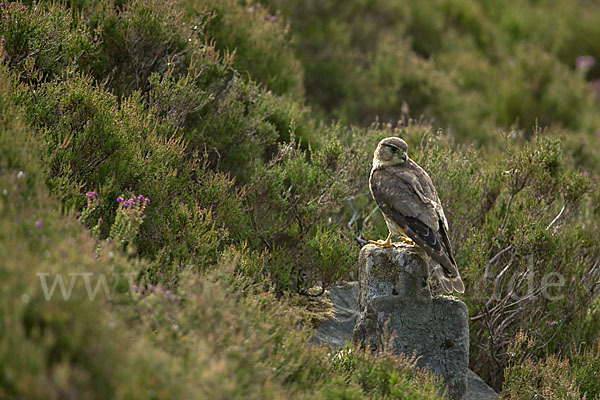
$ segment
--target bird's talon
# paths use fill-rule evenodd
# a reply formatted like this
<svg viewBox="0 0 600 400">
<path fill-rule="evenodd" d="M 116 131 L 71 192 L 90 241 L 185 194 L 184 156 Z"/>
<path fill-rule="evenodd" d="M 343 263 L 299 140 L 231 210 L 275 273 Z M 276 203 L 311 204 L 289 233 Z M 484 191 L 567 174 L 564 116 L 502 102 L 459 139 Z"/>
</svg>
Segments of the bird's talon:
<svg viewBox="0 0 600 400">
<path fill-rule="evenodd" d="M 400 236 L 399 241 L 408 244 L 410 246 L 414 246 L 417 244 L 414 241 L 408 238 L 402 237 L 401 238 Z"/>
<path fill-rule="evenodd" d="M 377 245 L 383 247 L 394 247 L 393 243 L 390 241 L 379 240 L 375 241 L 369 241 L 369 244 Z"/>
<path fill-rule="evenodd" d="M 391 233 L 390 233 L 385 241 L 383 240 L 373 241 L 369 241 L 369 244 L 372 244 L 377 245 L 383 247 L 389 248 L 390 247 L 394 247 L 394 246 L 391 241 Z"/>
</svg>

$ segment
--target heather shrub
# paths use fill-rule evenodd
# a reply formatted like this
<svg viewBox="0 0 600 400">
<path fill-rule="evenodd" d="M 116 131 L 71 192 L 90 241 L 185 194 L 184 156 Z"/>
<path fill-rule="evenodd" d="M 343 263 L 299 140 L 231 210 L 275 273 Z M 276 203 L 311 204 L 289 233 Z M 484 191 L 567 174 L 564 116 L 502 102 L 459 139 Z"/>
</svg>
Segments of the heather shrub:
<svg viewBox="0 0 600 400">
<path fill-rule="evenodd" d="M 206 70 L 217 70 L 218 77 L 225 76 L 228 63 L 219 63 L 218 54 L 206 47 L 209 54 L 216 56 L 211 60 L 203 57 L 198 61 L 192 61 L 185 76 L 177 76 L 172 65 L 163 74 L 153 73 L 149 79 L 150 88 L 148 99 L 149 106 L 157 116 L 174 129 L 189 128 L 198 123 L 201 119 L 201 111 L 216 95 L 206 90 L 200 82 L 205 79 L 211 81 L 205 78 Z M 195 67 L 199 64 L 200 68 Z"/>
<path fill-rule="evenodd" d="M 18 88 L 21 103 L 27 107 L 28 117 L 45 139 L 44 160 L 48 167 L 48 185 L 60 197 L 66 208 L 83 208 L 86 192 L 96 191 L 102 202 L 93 210 L 94 218 L 84 221 L 104 238 L 121 229 L 113 229 L 112 224 L 119 219 L 116 202 L 119 196 L 143 193 L 155 202 L 156 207 L 151 207 L 134 241 L 131 233 L 124 241 L 135 245 L 141 255 L 158 257 L 169 265 L 177 260 L 184 263 L 191 259 L 204 266 L 215 261 L 222 246 L 232 240 L 245 240 L 240 233 L 248 231 L 249 219 L 242 218 L 233 183 L 226 175 L 212 172 L 217 169 L 234 175 L 240 183 L 245 183 L 262 163 L 271 159 L 277 150 L 277 142 L 290 139 L 290 132 L 297 133 L 300 141 L 306 148 L 316 126 L 305 108 L 290 99 L 282 99 L 239 77 L 238 73 L 231 70 L 231 59 L 199 41 L 193 41 L 193 54 L 185 75 L 179 72 L 176 63 L 172 63 L 162 72 L 153 72 L 149 80 L 148 106 L 140 93 L 118 99 L 110 90 L 121 91 L 113 85 L 118 79 L 102 85 L 79 73 L 39 84 L 31 83 Z M 158 16 L 148 22 L 156 34 L 165 33 L 166 20 Z M 135 3 L 117 18 L 145 13 L 143 5 Z M 171 272 L 149 271 L 154 280 L 163 273 L 162 279 L 172 279 Z M 312 189 L 315 194 L 325 182 L 317 181 Z M 327 275 L 341 275 L 332 269 Z M 35 96 L 27 90 L 36 87 Z M 122 72 L 117 62 L 110 63 Z"/>
<path fill-rule="evenodd" d="M 578 346 L 574 346 L 568 353 L 569 358 L 570 368 L 573 372 L 575 383 L 579 386 L 580 392 L 585 394 L 588 399 L 600 399 L 600 379 L 597 378 L 600 376 L 600 351 L 599 340 L 597 336 L 590 344 L 583 343 Z"/>
<path fill-rule="evenodd" d="M 283 17 L 288 18 L 292 34 L 294 38 L 293 44 L 298 58 L 304 68 L 304 86 L 309 99 L 327 112 L 334 112 L 350 95 L 361 96 L 360 87 L 356 82 L 355 65 L 366 64 L 365 55 L 372 51 L 378 38 L 378 29 L 389 26 L 392 20 L 400 14 L 398 8 L 394 6 L 387 7 L 387 3 L 375 5 L 357 2 L 313 1 L 267 1 L 262 3 L 270 6 L 270 13 L 281 10 Z M 359 103 L 361 97 L 350 99 Z M 382 16 L 381 20 L 375 21 L 375 16 Z"/>
<path fill-rule="evenodd" d="M 485 142 L 484 134 L 477 132 L 476 120 L 487 122 L 483 107 L 471 93 L 465 93 L 456 87 L 461 78 L 439 68 L 436 63 L 423 57 L 414 51 L 414 41 L 412 37 L 407 37 L 408 21 L 414 15 L 406 13 L 408 6 L 400 2 L 379 2 L 367 5 L 356 2 L 346 2 L 342 5 L 334 2 L 274 2 L 275 7 L 282 9 L 284 14 L 289 16 L 292 29 L 297 35 L 297 52 L 305 68 L 305 83 L 307 96 L 332 115 L 350 123 L 359 123 L 367 126 L 376 120 L 393 123 L 406 116 L 435 118 L 437 124 L 449 128 L 460 137 L 473 134 Z"/>
<path fill-rule="evenodd" d="M 439 399 L 443 394 L 440 385 L 440 378 L 434 376 L 425 370 L 417 369 L 415 360 L 404 356 L 397 356 L 386 350 L 378 355 L 378 363 L 373 363 L 375 358 L 364 350 L 349 344 L 328 354 L 334 369 L 345 375 L 348 381 L 358 381 L 365 391 L 375 396 L 386 398 L 404 398 L 416 388 L 420 388 L 419 399 Z M 398 370 L 396 364 L 406 367 Z"/>
<path fill-rule="evenodd" d="M 92 33 L 86 26 L 78 26 L 71 13 L 62 6 L 54 3 L 47 7 L 39 6 L 29 6 L 15 2 L 2 2 L 0 10 L 0 56 L 3 60 L 14 72 L 18 73 L 21 80 L 33 84 L 48 80 L 62 73 L 65 68 L 72 68 L 79 64 L 85 65 L 87 61 L 94 58 L 98 52 L 97 43 Z"/>
<path fill-rule="evenodd" d="M 264 92 L 254 85 L 245 81 L 234 75 L 229 82 L 226 89 L 203 109 L 199 116 L 199 123 L 188 130 L 187 135 L 191 146 L 206 151 L 213 166 L 222 170 L 229 171 L 243 183 L 247 182 L 249 173 L 269 155 L 264 153 L 266 147 L 277 142 L 278 133 L 274 125 L 265 119 L 262 109 Z M 221 132 L 228 132 L 224 136 Z"/>
<path fill-rule="evenodd" d="M 527 41 L 533 43 L 548 52 L 556 54 L 563 63 L 572 67 L 576 67 L 578 56 L 593 55 L 598 57 L 599 51 L 598 43 L 594 38 L 600 33 L 596 21 L 600 11 L 595 3 L 585 3 L 577 6 L 559 1 L 547 1 L 543 8 L 537 7 L 535 3 L 525 2 L 516 3 L 509 6 L 501 5 L 495 5 L 490 2 L 484 4 L 485 11 L 500 21 L 499 27 L 503 34 L 503 40 L 510 46 L 516 43 Z M 600 67 L 597 63 L 586 72 L 588 77 L 591 81 L 599 76 Z"/>
<path fill-rule="evenodd" d="M 29 129 L 12 101 L 4 71 L 0 83 L 0 109 L 3 117 L 0 121 L 0 242 L 0 250 L 5 258 L 0 264 L 0 292 L 3 299 L 0 306 L 0 397 L 7 398 L 56 399 L 75 394 L 82 398 L 100 398 L 113 397 L 144 398 L 138 388 L 143 387 L 150 391 L 169 386 L 168 382 L 149 371 L 160 372 L 153 348 L 141 353 L 146 339 L 132 337 L 123 328 L 116 315 L 111 313 L 103 296 L 90 299 L 82 278 L 76 285 L 69 286 L 70 279 L 77 279 L 78 274 L 105 274 L 111 276 L 127 271 L 123 257 L 118 254 L 96 258 L 94 242 L 72 216 L 61 215 L 56 201 L 49 198 L 45 185 L 37 153 L 40 149 L 27 133 Z M 112 286 L 113 280 L 109 278 L 111 288 L 115 294 L 128 293 L 128 284 Z M 52 280 L 59 276 L 65 279 L 64 288 Z M 48 285 L 43 287 L 43 278 Z"/>
<path fill-rule="evenodd" d="M 600 371 L 597 360 L 598 352 L 598 346 L 583 352 L 573 350 L 571 354 L 571 363 L 568 358 L 555 355 L 542 359 L 536 359 L 532 354 L 538 341 L 520 331 L 514 339 L 509 348 L 509 359 L 508 366 L 505 372 L 505 380 L 501 398 L 506 399 L 542 398 L 547 399 L 597 399 L 599 394 L 598 389 L 598 375 Z"/>
<path fill-rule="evenodd" d="M 539 50 L 535 47 L 524 45 L 516 48 L 514 60 L 503 65 L 499 72 L 502 78 L 496 99 L 499 103 L 494 109 L 498 123 L 505 127 L 515 123 L 519 126 L 527 129 L 527 135 L 531 132 L 528 128 L 535 126 L 537 122 L 541 126 L 561 125 L 574 131 L 582 130 L 593 131 L 599 127 L 597 118 L 593 116 L 597 109 L 597 105 L 590 101 L 592 94 L 587 84 L 581 75 L 575 73 L 550 54 Z"/>
<path fill-rule="evenodd" d="M 129 196 L 134 193 L 143 194 L 154 201 L 155 206 L 149 208 L 135 244 L 141 254 L 172 261 L 193 259 L 202 265 L 216 260 L 220 243 L 227 238 L 227 229 L 237 217 L 239 211 L 232 183 L 225 175 L 210 171 L 204 158 L 199 152 L 186 152 L 186 144 L 177 132 L 164 125 L 152 114 L 145 111 L 139 96 L 133 96 L 118 103 L 114 96 L 84 76 L 75 77 L 42 85 L 34 98 L 23 95 L 21 102 L 27 106 L 28 116 L 45 137 L 44 160 L 48 167 L 48 185 L 60 197 L 67 208 L 84 206 L 84 193 L 94 190 L 99 194 L 101 202 L 94 216 L 105 221 L 100 228 L 101 237 L 107 237 L 117 216 L 118 196 Z"/>
<path fill-rule="evenodd" d="M 277 150 L 277 142 L 290 140 L 290 131 L 294 132 L 299 141 L 306 147 L 309 142 L 315 147 L 319 147 L 320 139 L 317 135 L 320 129 L 310 115 L 306 107 L 287 97 L 279 97 L 242 78 L 238 72 L 232 70 L 232 58 L 220 53 L 212 46 L 201 46 L 202 51 L 195 51 L 192 61 L 185 75 L 177 75 L 171 67 L 163 74 L 153 74 L 150 79 L 149 106 L 170 126 L 177 129 L 184 128 L 183 133 L 190 149 L 196 149 L 206 154 L 213 168 L 228 172 L 241 183 L 247 183 L 253 170 L 261 163 L 268 162 Z"/>
<path fill-rule="evenodd" d="M 264 248 L 273 256 L 262 271 L 273 280 L 278 291 L 289 289 L 305 290 L 318 282 L 327 285 L 346 275 L 353 265 L 352 254 L 358 250 L 349 238 L 342 238 L 340 214 L 343 201 L 352 194 L 357 165 L 356 154 L 343 148 L 339 143 L 332 141 L 316 152 L 307 152 L 293 142 L 281 145 L 277 154 L 271 161 L 257 169 L 252 184 L 248 186 L 244 195 L 249 221 L 249 230 L 245 235 L 251 248 Z"/>
<path fill-rule="evenodd" d="M 189 56 L 186 51 L 187 43 L 197 34 L 192 27 L 181 22 L 181 12 L 176 1 L 135 1 L 121 2 L 103 1 L 99 6 L 84 8 L 81 13 L 88 16 L 91 26 L 99 30 L 100 52 L 94 65 L 93 74 L 98 81 L 107 81 L 109 86 L 117 96 L 130 94 L 136 90 L 147 91 L 150 86 L 148 78 L 155 72 L 163 74 L 170 66 L 184 72 L 189 62 Z"/>
<path fill-rule="evenodd" d="M 114 222 L 112 225 L 108 238 L 112 241 L 126 246 L 134 241 L 143 222 L 145 217 L 144 211 L 150 203 L 150 199 L 141 195 L 137 196 L 133 195 L 126 200 L 122 197 L 116 198 L 119 204 Z"/>
<path fill-rule="evenodd" d="M 522 129 L 528 136 L 538 120 L 542 126 L 556 125 L 566 127 L 571 135 L 582 129 L 589 135 L 599 129 L 598 104 L 592 97 L 600 66 L 597 46 L 590 40 L 598 31 L 593 19 L 600 11 L 595 4 L 575 5 L 556 2 L 543 6 L 528 2 L 506 5 L 468 0 L 442 0 L 431 2 L 411 2 L 402 0 L 365 2 L 353 1 L 346 2 L 286 1 L 271 0 L 264 2 L 289 20 L 296 53 L 305 69 L 304 79 L 307 98 L 333 116 L 348 122 L 368 126 L 375 120 L 394 123 L 406 115 L 419 119 L 422 115 L 432 120 L 434 127 L 449 128 L 461 142 L 473 140 L 483 144 L 498 143 L 496 129 Z M 580 60 L 588 54 L 586 67 Z M 597 138 L 587 136 L 597 145 Z"/>
<path fill-rule="evenodd" d="M 231 53 L 233 57 L 233 67 L 245 78 L 249 78 L 263 84 L 265 88 L 281 95 L 290 95 L 298 99 L 302 98 L 303 90 L 302 81 L 303 73 L 302 66 L 295 56 L 289 42 L 289 35 L 287 27 L 277 14 L 272 15 L 259 3 L 251 3 L 244 4 L 234 0 L 219 1 L 211 0 L 188 0 L 184 4 L 186 11 L 186 19 L 193 21 L 206 14 L 210 15 L 204 34 L 213 41 L 217 50 L 224 53 Z"/>
<path fill-rule="evenodd" d="M 365 66 L 361 65 L 357 71 L 347 100 L 340 106 L 339 113 L 343 120 L 352 121 L 367 125 L 375 119 L 386 122 L 395 122 L 410 115 L 430 119 L 435 118 L 459 136 L 464 137 L 465 132 L 476 134 L 478 127 L 468 119 L 477 113 L 479 104 L 464 96 L 456 87 L 451 75 L 436 68 L 433 63 L 416 55 L 407 43 L 398 42 L 396 37 L 381 37 L 376 48 L 372 51 L 369 63 Z"/>
</svg>

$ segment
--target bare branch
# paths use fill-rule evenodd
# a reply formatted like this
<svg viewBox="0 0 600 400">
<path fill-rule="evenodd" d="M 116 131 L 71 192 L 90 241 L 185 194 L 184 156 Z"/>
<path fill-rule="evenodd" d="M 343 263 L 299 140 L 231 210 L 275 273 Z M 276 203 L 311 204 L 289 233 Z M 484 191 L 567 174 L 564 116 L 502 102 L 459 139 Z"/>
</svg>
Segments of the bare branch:
<svg viewBox="0 0 600 400">
<path fill-rule="evenodd" d="M 488 277 L 489 267 L 497 261 L 499 257 L 503 255 L 503 254 L 511 249 L 512 249 L 512 245 L 509 245 L 509 246 L 503 249 L 490 259 L 486 265 L 485 272 L 484 270 L 483 279 L 484 281 L 488 279 Z"/>
<path fill-rule="evenodd" d="M 562 215 L 566 209 L 567 203 L 565 202 L 559 213 L 546 228 L 546 230 L 549 230 L 556 222 Z"/>
</svg>

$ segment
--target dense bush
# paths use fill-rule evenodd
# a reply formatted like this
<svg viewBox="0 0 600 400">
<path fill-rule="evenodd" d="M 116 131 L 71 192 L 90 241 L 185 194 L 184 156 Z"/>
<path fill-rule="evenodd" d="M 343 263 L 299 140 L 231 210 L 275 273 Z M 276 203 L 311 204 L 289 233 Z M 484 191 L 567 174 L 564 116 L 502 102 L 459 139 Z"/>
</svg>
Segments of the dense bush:
<svg viewBox="0 0 600 400">
<path fill-rule="evenodd" d="M 205 274 L 183 272 L 179 284 L 169 289 L 163 284 L 152 285 L 138 273 L 158 267 L 153 261 L 127 257 L 119 248 L 118 234 L 100 242 L 80 225 L 72 212 L 60 213 L 60 204 L 49 196 L 40 161 L 42 149 L 13 101 L 8 77 L 2 69 L 0 83 L 0 248 L 3 258 L 0 267 L 0 397 L 10 399 L 58 399 L 73 396 L 86 399 L 170 399 L 182 396 L 201 399 L 208 397 L 226 398 L 341 397 L 437 398 L 441 386 L 425 372 L 414 372 L 414 362 L 389 355 L 381 359 L 359 352 L 353 354 L 353 370 L 341 370 L 325 349 L 308 346 L 309 331 L 299 330 L 303 313 L 287 299 L 277 300 L 272 292 L 264 292 L 261 286 L 234 272 L 235 259 L 247 257 L 234 251 L 220 260 L 220 267 Z M 149 214 L 141 223 L 142 230 L 151 217 L 150 210 L 161 206 L 161 202 L 152 200 L 143 210 Z M 127 218 L 124 205 L 110 202 L 106 208 L 118 209 L 117 218 Z M 97 206 L 97 193 L 90 192 L 84 212 Z"/>
<path fill-rule="evenodd" d="M 210 171 L 203 155 L 197 152 L 186 153 L 186 144 L 177 132 L 162 124 L 153 114 L 146 111 L 137 94 L 125 99 L 119 104 L 115 96 L 95 84 L 87 77 L 76 74 L 68 78 L 39 85 L 34 96 L 22 95 L 21 103 L 26 106 L 28 116 L 38 129 L 45 145 L 43 160 L 48 169 L 47 179 L 49 187 L 60 197 L 67 208 L 81 208 L 85 202 L 84 193 L 94 190 L 99 194 L 101 203 L 95 215 L 106 223 L 101 226 L 102 237 L 107 235 L 115 215 L 117 197 L 142 193 L 154 203 L 148 210 L 137 245 L 141 255 L 156 257 L 169 264 L 177 260 L 185 262 L 191 259 L 203 265 L 217 261 L 219 243 L 227 240 L 227 229 L 241 212 L 231 180 L 225 175 Z"/>
<path fill-rule="evenodd" d="M 71 13 L 63 7 L 55 4 L 49 5 L 47 12 L 41 12 L 35 7 L 29 6 L 14 2 L 2 2 L 0 32 L 3 61 L 14 71 L 20 73 L 20 79 L 31 84 L 35 84 L 47 79 L 52 78 L 66 69 L 72 68 L 79 64 L 85 65 L 87 59 L 93 57 L 97 52 L 97 46 L 89 30 L 84 24 L 74 29 L 74 23 Z"/>
<path fill-rule="evenodd" d="M 167 66 L 163 73 L 154 72 L 147 77 L 147 96 L 135 91 L 130 96 L 118 98 L 111 92 L 129 92 L 116 80 L 102 85 L 79 71 L 50 77 L 45 81 L 27 82 L 20 88 L 19 102 L 26 107 L 28 118 L 43 137 L 48 184 L 68 208 L 81 208 L 85 202 L 84 193 L 94 190 L 99 194 L 101 203 L 94 211 L 95 220 L 87 219 L 88 227 L 96 226 L 99 218 L 104 222 L 98 227 L 102 238 L 108 235 L 115 216 L 115 201 L 120 196 L 142 194 L 152 200 L 139 236 L 135 242 L 139 254 L 159 259 L 162 266 L 159 270 L 146 271 L 152 280 L 176 280 L 181 265 L 198 264 L 203 268 L 217 260 L 219 252 L 228 244 L 248 242 L 253 250 L 261 251 L 266 247 L 275 254 L 268 274 L 280 292 L 287 289 L 299 290 L 318 281 L 328 284 L 341 277 L 352 264 L 347 262 L 353 241 L 339 238 L 339 219 L 329 225 L 322 222 L 338 213 L 343 199 L 352 194 L 356 157 L 345 153 L 333 139 L 314 140 L 314 130 L 329 130 L 310 119 L 306 108 L 288 98 L 281 98 L 240 77 L 232 68 L 231 59 L 201 41 L 192 41 L 188 68 L 178 73 L 175 65 Z M 137 13 L 145 14 L 147 9 L 135 2 L 122 17 L 137 19 Z M 151 31 L 163 31 L 166 19 L 157 17 L 147 28 Z M 38 14 L 59 12 L 52 8 L 40 8 Z M 278 150 L 279 141 L 291 142 Z M 106 53 L 104 42 L 98 46 Z M 313 239 L 317 233 L 323 242 Z M 239 183 L 235 188 L 231 176 Z M 246 189 L 240 185 L 251 181 Z M 145 85 L 135 87 L 144 90 Z"/>
<path fill-rule="evenodd" d="M 186 69 L 190 56 L 187 51 L 187 44 L 196 34 L 192 27 L 180 20 L 181 12 L 174 1 L 134 1 L 130 2 L 108 1 L 83 5 L 88 6 L 81 10 L 82 17 L 89 21 L 89 25 L 97 32 L 99 45 L 99 54 L 92 64 L 93 74 L 98 81 L 106 81 L 117 96 L 130 94 L 135 90 L 148 91 L 150 83 L 148 79 L 153 72 L 164 73 L 170 65 L 181 71 Z M 78 25 L 83 25 L 81 18 Z"/>
<path fill-rule="evenodd" d="M 270 262 L 266 265 L 268 276 L 274 277 L 279 290 L 297 287 L 302 289 L 307 283 L 309 287 L 321 280 L 326 285 L 346 276 L 353 266 L 357 249 L 354 243 L 340 237 L 340 214 L 342 203 L 352 192 L 352 185 L 356 176 L 356 155 L 347 151 L 336 142 L 330 143 L 317 153 L 308 154 L 293 143 L 281 146 L 275 158 L 268 164 L 258 169 L 252 184 L 246 190 L 245 197 L 252 228 L 246 235 L 252 247 L 266 247 L 272 255 Z"/>
<path fill-rule="evenodd" d="M 598 374 L 598 362 L 600 349 L 597 344 L 585 351 L 571 350 L 569 355 L 572 361 L 560 356 L 552 355 L 543 359 L 534 359 L 531 355 L 531 349 L 537 344 L 535 340 L 520 332 L 514 339 L 509 348 L 509 364 L 505 372 L 505 381 L 502 399 L 520 399 L 542 397 L 546 399 L 596 399 L 600 398 Z"/>
<path fill-rule="evenodd" d="M 575 5 L 552 1 L 541 4 L 525 1 L 509 6 L 474 0 L 442 0 L 419 2 L 404 0 L 382 1 L 292 1 L 266 0 L 272 10 L 280 10 L 289 21 L 297 55 L 305 69 L 305 85 L 307 98 L 331 114 L 348 122 L 368 125 L 376 119 L 394 123 L 407 113 L 416 119 L 423 115 L 434 119 L 435 127 L 450 128 L 459 139 L 488 143 L 498 139 L 490 130 L 516 128 L 529 134 L 538 120 L 543 126 L 560 125 L 572 131 L 583 130 L 589 135 L 600 129 L 599 106 L 592 98 L 600 65 L 576 66 L 577 56 L 593 55 L 600 59 L 600 49 L 589 39 L 599 32 L 593 18 L 600 12 L 596 4 Z"/>
<path fill-rule="evenodd" d="M 234 66 L 237 71 L 261 83 L 276 94 L 291 95 L 298 98 L 302 96 L 303 90 L 302 82 L 303 72 L 301 64 L 296 58 L 290 45 L 288 31 L 281 18 L 276 14 L 272 15 L 258 3 L 254 4 L 250 2 L 246 5 L 236 0 L 210 0 L 199 2 L 189 0 L 182 3 L 187 12 L 186 19 L 192 22 L 199 18 L 209 18 L 205 34 L 213 41 L 216 48 L 220 51 L 233 54 Z"/>
</svg>

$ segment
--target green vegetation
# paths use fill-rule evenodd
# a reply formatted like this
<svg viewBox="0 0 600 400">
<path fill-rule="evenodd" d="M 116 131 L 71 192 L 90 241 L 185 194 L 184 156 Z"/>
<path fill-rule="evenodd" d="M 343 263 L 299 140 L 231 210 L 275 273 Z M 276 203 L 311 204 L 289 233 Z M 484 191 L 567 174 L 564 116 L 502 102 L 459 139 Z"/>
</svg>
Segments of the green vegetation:
<svg viewBox="0 0 600 400">
<path fill-rule="evenodd" d="M 552 0 L 503 3 L 479 0 L 394 1 L 214 1 L 83 1 L 3 3 L 0 9 L 0 266 L 0 398 L 299 398 L 436 398 L 441 386 L 424 372 L 414 372 L 412 361 L 385 354 L 376 357 L 348 347 L 336 355 L 307 344 L 314 318 L 304 295 L 353 276 L 361 242 L 384 235 L 385 225 L 368 194 L 367 179 L 373 149 L 380 138 L 400 134 L 409 144 L 409 155 L 429 171 L 444 203 L 457 258 L 467 289 L 463 297 L 471 313 L 471 368 L 507 398 L 600 398 L 599 238 L 600 228 L 600 64 L 599 4 L 590 1 L 580 5 Z M 59 286 L 47 302 L 42 277 L 51 287 L 57 274 L 74 283 L 70 300 L 64 300 Z M 88 300 L 87 282 L 93 286 L 104 275 L 115 294 Z"/>
</svg>

